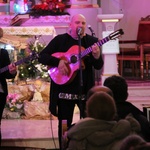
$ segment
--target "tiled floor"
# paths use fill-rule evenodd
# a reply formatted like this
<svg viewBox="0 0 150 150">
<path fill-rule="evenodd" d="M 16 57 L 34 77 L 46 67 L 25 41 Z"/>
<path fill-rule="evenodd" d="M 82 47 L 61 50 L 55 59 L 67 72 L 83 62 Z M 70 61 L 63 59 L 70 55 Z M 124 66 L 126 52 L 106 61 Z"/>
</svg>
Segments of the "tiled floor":
<svg viewBox="0 0 150 150">
<path fill-rule="evenodd" d="M 2 146 L 13 146 L 28 147 L 32 147 L 50 149 L 57 149 L 59 148 L 58 143 L 58 123 L 57 119 L 53 120 L 24 120 L 19 119 L 17 120 L 2 120 Z M 79 116 L 78 109 L 76 108 L 73 121 L 74 123 L 79 120 L 80 117 Z"/>
<path fill-rule="evenodd" d="M 33 147 L 51 149 L 58 149 L 58 139 L 57 130 L 58 124 L 57 119 L 55 120 L 2 120 L 2 140 L 3 138 L 2 145 L 5 146 L 14 146 Z M 136 105 L 138 107 L 142 110 L 143 105 L 150 105 L 150 81 L 142 81 L 128 80 L 129 88 L 129 101 Z M 80 117 L 79 118 L 79 113 L 77 108 L 75 111 L 74 118 L 74 122 L 78 121 Z"/>
</svg>

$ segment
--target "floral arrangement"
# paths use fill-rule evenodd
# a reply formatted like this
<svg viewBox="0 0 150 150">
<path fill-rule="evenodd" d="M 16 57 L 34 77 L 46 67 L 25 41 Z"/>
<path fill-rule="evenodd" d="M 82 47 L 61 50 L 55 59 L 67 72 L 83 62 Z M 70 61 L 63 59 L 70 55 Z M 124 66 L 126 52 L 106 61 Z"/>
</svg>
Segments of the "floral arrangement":
<svg viewBox="0 0 150 150">
<path fill-rule="evenodd" d="M 10 111 L 15 112 L 20 111 L 23 107 L 23 103 L 20 98 L 20 95 L 15 93 L 16 94 L 10 93 L 9 93 L 7 97 L 6 104 L 6 109 L 7 107 Z"/>
<path fill-rule="evenodd" d="M 61 0 L 42 0 L 42 3 L 41 4 L 37 4 L 33 6 L 32 7 L 30 11 L 30 15 L 33 16 L 37 17 L 39 16 L 54 15 L 64 15 L 68 14 L 69 16 L 69 13 L 64 12 L 66 6 L 65 5 Z"/>
</svg>

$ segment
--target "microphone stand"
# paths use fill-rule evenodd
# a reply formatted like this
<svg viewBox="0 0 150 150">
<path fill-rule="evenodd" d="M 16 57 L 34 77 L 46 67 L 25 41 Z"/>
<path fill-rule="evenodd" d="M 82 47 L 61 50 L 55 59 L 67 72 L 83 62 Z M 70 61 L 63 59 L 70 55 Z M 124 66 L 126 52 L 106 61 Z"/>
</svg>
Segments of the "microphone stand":
<svg viewBox="0 0 150 150">
<path fill-rule="evenodd" d="M 95 33 L 93 32 L 92 31 L 92 36 L 95 37 L 96 37 Z"/>
<path fill-rule="evenodd" d="M 88 25 L 88 28 L 91 32 L 93 37 L 96 37 L 94 30 L 92 29 L 90 25 Z"/>
<path fill-rule="evenodd" d="M 84 115 L 82 103 L 81 100 L 82 102 L 82 92 L 83 82 L 82 71 L 82 67 L 81 52 L 82 52 L 81 49 L 81 39 L 80 34 L 78 34 L 78 38 L 79 52 L 78 51 L 79 57 L 79 74 L 80 72 L 79 77 L 80 77 L 79 80 L 79 87 L 80 85 L 79 90 L 79 100 L 80 114 L 80 119 L 83 118 Z"/>
</svg>

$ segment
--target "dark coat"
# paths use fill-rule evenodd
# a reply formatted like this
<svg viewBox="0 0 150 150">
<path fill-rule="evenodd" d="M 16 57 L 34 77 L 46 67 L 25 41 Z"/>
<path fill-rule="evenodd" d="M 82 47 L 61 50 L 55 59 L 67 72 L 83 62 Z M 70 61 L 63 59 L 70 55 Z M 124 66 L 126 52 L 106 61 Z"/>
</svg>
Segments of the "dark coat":
<svg viewBox="0 0 150 150">
<path fill-rule="evenodd" d="M 90 118 L 87 117 L 87 118 L 82 119 L 78 122 L 71 128 L 67 131 L 67 137 L 70 139 L 69 144 L 67 150 L 113 150 L 118 150 L 120 149 L 120 145 L 123 139 L 127 136 L 134 133 L 134 134 L 139 132 L 140 130 L 140 126 L 138 122 L 132 117 L 131 116 L 127 116 L 126 119 L 119 120 L 118 122 L 114 121 L 109 121 L 101 120 Z"/>
<path fill-rule="evenodd" d="M 6 71 L 0 74 L 0 82 L 4 91 L 5 95 L 9 94 L 8 93 L 8 91 L 6 79 L 10 79 L 14 78 L 16 74 L 14 75 L 10 74 L 9 70 Z M 7 66 L 11 63 L 10 62 L 9 56 L 7 50 L 3 49 L 1 49 L 0 52 L 0 68 L 2 68 Z"/>
<path fill-rule="evenodd" d="M 65 53 L 75 45 L 78 46 L 78 44 L 78 40 L 73 39 L 69 34 L 65 33 L 57 36 L 53 39 L 52 40 L 42 52 L 40 53 L 39 62 L 45 65 L 53 66 L 54 67 L 58 67 L 58 66 L 60 59 L 61 58 L 58 58 L 51 56 L 53 53 L 60 52 L 64 53 L 64 57 L 65 55 Z M 71 83 L 63 85 L 59 85 L 52 81 L 51 79 L 50 96 L 50 110 L 52 114 L 56 115 L 57 102 L 59 98 L 58 96 L 59 94 L 60 93 L 79 94 L 80 92 L 81 91 L 79 85 L 80 87 L 80 74 L 78 70 L 77 73 L 75 77 L 72 81 Z M 103 61 L 102 56 L 98 59 L 95 59 L 90 52 L 89 54 L 85 56 L 83 60 L 85 65 L 85 69 L 83 69 L 82 74 L 83 83 L 82 90 L 82 94 L 87 94 L 87 92 L 90 88 L 94 86 L 94 78 L 92 70 L 94 66 L 95 69 L 101 69 L 103 65 Z M 81 44 L 82 48 L 86 49 L 88 48 L 98 41 L 98 38 L 90 36 L 91 35 L 86 34 L 81 40 Z M 78 47 L 77 48 L 76 50 L 78 51 Z"/>
<path fill-rule="evenodd" d="M 139 109 L 129 102 L 125 101 L 123 102 L 116 102 L 117 110 L 119 118 L 120 119 L 121 119 L 125 118 L 128 114 L 132 114 L 135 119 L 139 122 L 141 126 L 141 130 L 143 138 L 147 141 L 150 142 L 150 124 L 147 119 L 143 112 L 139 110 Z"/>
</svg>

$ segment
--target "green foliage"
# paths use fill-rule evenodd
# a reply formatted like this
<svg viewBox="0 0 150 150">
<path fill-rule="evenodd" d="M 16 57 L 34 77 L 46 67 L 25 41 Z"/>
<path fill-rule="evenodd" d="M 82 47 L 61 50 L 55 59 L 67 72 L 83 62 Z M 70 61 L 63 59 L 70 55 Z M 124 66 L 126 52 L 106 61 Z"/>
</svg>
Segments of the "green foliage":
<svg viewBox="0 0 150 150">
<path fill-rule="evenodd" d="M 25 63 L 24 63 L 18 67 L 19 71 L 19 78 L 22 80 L 37 78 L 41 78 L 46 81 L 50 81 L 48 80 L 50 79 L 47 71 L 47 66 L 45 66 L 39 63 L 38 60 L 39 59 L 34 59 L 29 61 Z M 36 45 L 35 47 L 35 42 L 30 42 L 28 45 L 28 49 L 26 50 L 20 50 L 20 52 L 18 54 L 18 59 L 19 57 L 23 58 L 28 57 L 29 54 L 35 52 L 39 54 L 45 47 L 47 45 L 45 44 L 40 43 L 37 39 Z"/>
</svg>

